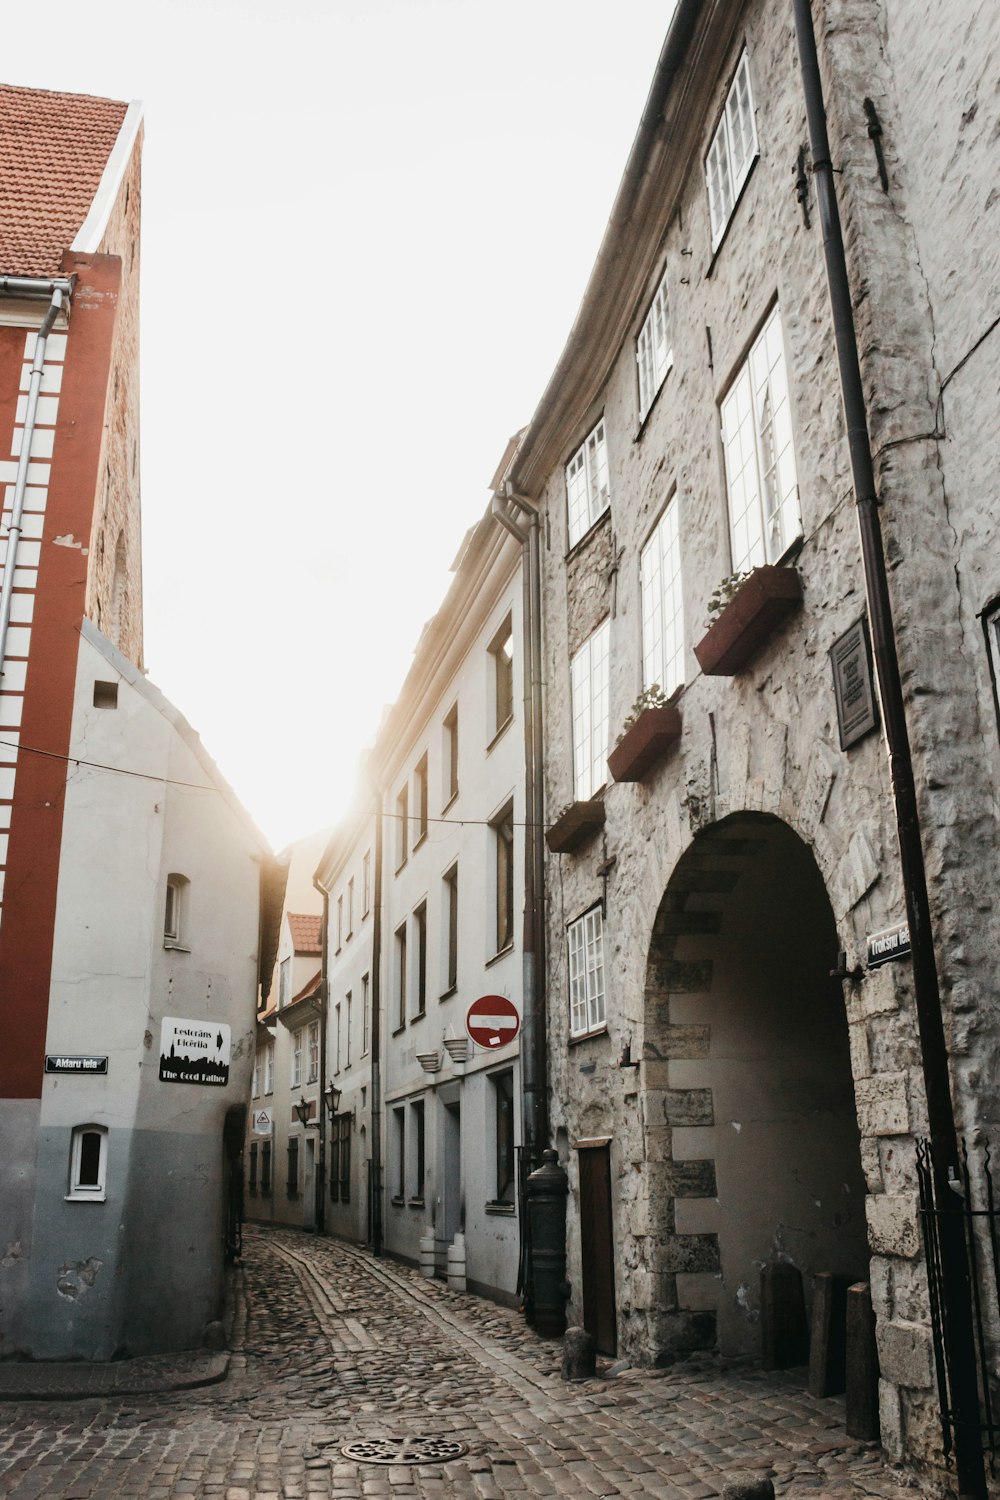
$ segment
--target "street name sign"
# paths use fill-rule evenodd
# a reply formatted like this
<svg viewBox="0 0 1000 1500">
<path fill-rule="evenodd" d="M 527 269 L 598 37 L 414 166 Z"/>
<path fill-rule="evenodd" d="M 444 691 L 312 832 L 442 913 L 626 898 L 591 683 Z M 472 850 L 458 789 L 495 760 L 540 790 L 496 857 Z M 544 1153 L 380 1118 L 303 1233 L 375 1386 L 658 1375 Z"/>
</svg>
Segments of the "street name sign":
<svg viewBox="0 0 1000 1500">
<path fill-rule="evenodd" d="M 108 1071 L 108 1056 L 52 1054 L 46 1055 L 44 1070 L 46 1074 L 83 1074 L 106 1075 Z"/>
<path fill-rule="evenodd" d="M 902 922 L 891 928 L 867 937 L 867 968 L 871 969 L 879 967 L 895 959 L 907 956 L 911 951 L 909 928 L 907 922 Z"/>
<path fill-rule="evenodd" d="M 496 1048 L 510 1043 L 517 1037 L 520 1027 L 520 1018 L 518 1010 L 512 1001 L 505 997 L 497 995 L 488 995 L 478 998 L 469 1008 L 466 1019 L 466 1029 L 473 1042 L 485 1048 Z"/>
</svg>

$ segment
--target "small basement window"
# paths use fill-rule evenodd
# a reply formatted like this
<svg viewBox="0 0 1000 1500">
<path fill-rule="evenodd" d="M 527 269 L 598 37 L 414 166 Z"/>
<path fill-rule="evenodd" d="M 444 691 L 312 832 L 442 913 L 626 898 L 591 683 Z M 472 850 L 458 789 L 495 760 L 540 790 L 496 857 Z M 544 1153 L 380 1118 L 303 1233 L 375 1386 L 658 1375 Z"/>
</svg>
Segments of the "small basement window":
<svg viewBox="0 0 1000 1500">
<path fill-rule="evenodd" d="M 118 682 L 95 681 L 93 688 L 93 704 L 96 709 L 116 709 L 118 705 Z"/>
<path fill-rule="evenodd" d="M 68 1199 L 79 1200 L 106 1201 L 107 1128 L 95 1125 L 77 1126 L 72 1133 L 70 1163 L 70 1177 Z"/>
</svg>

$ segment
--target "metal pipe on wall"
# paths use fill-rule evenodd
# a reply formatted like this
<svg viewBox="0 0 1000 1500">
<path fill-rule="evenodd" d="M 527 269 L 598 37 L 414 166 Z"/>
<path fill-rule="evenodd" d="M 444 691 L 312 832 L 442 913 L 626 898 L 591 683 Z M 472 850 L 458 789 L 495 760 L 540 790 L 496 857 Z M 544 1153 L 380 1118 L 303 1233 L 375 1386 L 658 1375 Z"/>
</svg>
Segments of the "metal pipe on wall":
<svg viewBox="0 0 1000 1500">
<path fill-rule="evenodd" d="M 945 1300 L 944 1341 L 954 1381 L 953 1393 L 956 1458 L 961 1493 L 977 1497 L 986 1497 L 971 1291 L 962 1225 L 961 1200 L 953 1189 L 960 1179 L 958 1147 L 915 782 L 894 629 L 848 269 L 834 181 L 811 0 L 792 0 L 826 265 L 860 535 L 872 641 L 889 758 L 901 864 L 911 942 L 915 998 L 934 1172 L 941 1203 L 955 1211 L 942 1214 Z"/>
<path fill-rule="evenodd" d="M 329 893 L 315 876 L 312 885 L 320 893 L 322 901 L 321 934 L 320 1023 L 319 1090 L 320 1094 L 318 1107 L 319 1123 L 319 1148 L 318 1159 L 319 1179 L 316 1195 L 316 1233 L 325 1233 L 327 1140 L 328 1123 L 325 1097 L 328 1047 L 327 1042 L 327 1032 L 329 1013 L 328 941 L 329 918 Z"/>
<path fill-rule="evenodd" d="M 374 787 L 375 841 L 371 986 L 372 1025 L 371 1036 L 371 1170 L 370 1189 L 372 1248 L 374 1255 L 381 1256 L 383 1245 L 381 1080 L 381 982 L 383 847 L 382 788 L 376 783 Z"/>
</svg>

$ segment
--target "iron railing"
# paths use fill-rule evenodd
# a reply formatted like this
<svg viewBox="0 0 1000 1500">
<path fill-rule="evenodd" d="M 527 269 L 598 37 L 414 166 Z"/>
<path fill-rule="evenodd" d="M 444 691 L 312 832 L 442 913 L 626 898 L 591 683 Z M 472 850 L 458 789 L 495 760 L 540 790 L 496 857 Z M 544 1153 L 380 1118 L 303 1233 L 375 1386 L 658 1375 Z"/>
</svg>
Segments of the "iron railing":
<svg viewBox="0 0 1000 1500">
<path fill-rule="evenodd" d="M 950 1180 L 946 1197 L 936 1180 L 929 1141 L 917 1143 L 917 1171 L 921 1220 L 926 1258 L 934 1353 L 945 1461 L 951 1468 L 958 1429 L 955 1372 L 948 1352 L 954 1348 L 953 1331 L 947 1327 L 948 1300 L 945 1295 L 943 1239 L 955 1231 L 955 1220 L 960 1221 L 959 1232 L 966 1251 L 973 1307 L 973 1332 L 980 1398 L 980 1429 L 978 1437 L 994 1477 L 998 1450 L 997 1391 L 993 1370 L 1000 1334 L 1000 1213 L 996 1202 L 990 1145 L 984 1144 L 970 1150 L 963 1139 L 958 1178 Z"/>
</svg>

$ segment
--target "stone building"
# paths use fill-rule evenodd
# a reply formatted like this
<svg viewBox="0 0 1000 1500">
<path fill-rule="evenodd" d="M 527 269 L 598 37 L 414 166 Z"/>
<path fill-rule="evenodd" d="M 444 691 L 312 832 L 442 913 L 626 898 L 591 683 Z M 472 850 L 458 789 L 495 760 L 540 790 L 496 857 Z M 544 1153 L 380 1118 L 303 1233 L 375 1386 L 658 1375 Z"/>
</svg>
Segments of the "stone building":
<svg viewBox="0 0 1000 1500">
<path fill-rule="evenodd" d="M 891 1453 L 933 1458 L 940 1440 L 914 1156 L 929 1122 L 910 964 L 905 955 L 883 963 L 907 914 L 888 754 L 868 669 L 866 587 L 818 204 L 792 7 L 765 0 L 679 0 L 591 280 L 565 350 L 507 472 L 506 487 L 541 511 L 544 640 L 549 1038 L 554 1142 L 569 1173 L 570 1319 L 587 1323 L 604 1351 L 659 1363 L 692 1348 L 759 1351 L 761 1266 L 776 1259 L 799 1267 L 807 1291 L 822 1270 L 871 1281 L 877 1323 L 883 1441 Z M 912 753 L 956 1118 L 970 1139 L 996 1124 L 997 928 L 993 907 L 1000 763 L 996 703 L 1000 570 L 996 530 L 1000 260 L 994 167 L 1000 19 L 987 5 L 950 12 L 897 0 L 851 0 L 814 6 Z"/>
<path fill-rule="evenodd" d="M 277 919 L 269 849 L 187 724 L 143 673 L 138 430 L 138 306 L 141 110 L 115 101 L 0 87 L 0 431 L 4 440 L 0 607 L 0 1103 L 0 1357 L 97 1358 L 197 1345 L 221 1312 L 224 1258 L 238 1243 L 240 1159 L 250 1075 L 259 963 L 269 971 Z"/>
</svg>

